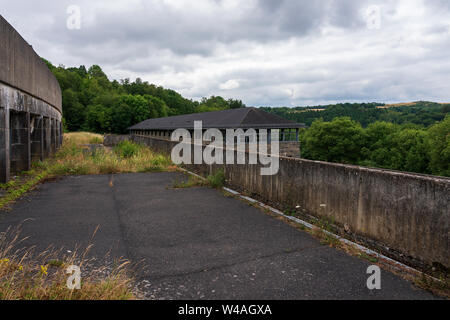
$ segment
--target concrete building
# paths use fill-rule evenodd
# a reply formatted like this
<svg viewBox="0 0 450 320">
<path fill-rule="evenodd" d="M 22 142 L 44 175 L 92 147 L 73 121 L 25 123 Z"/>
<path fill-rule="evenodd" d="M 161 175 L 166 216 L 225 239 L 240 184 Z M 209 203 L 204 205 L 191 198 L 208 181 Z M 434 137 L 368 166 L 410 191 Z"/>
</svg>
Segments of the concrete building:
<svg viewBox="0 0 450 320">
<path fill-rule="evenodd" d="M 61 90 L 57 80 L 47 66 L 33 49 L 5 19 L 0 16 L 0 182 L 8 182 L 10 176 L 30 169 L 32 161 L 44 159 L 57 150 L 62 144 L 62 99 Z"/>
<path fill-rule="evenodd" d="M 188 129 L 193 137 L 194 125 L 194 121 L 202 121 L 203 132 L 209 129 L 219 129 L 222 133 L 225 139 L 227 129 L 256 129 L 254 130 L 265 129 L 268 131 L 268 139 L 270 144 L 270 133 L 274 130 L 279 131 L 280 141 L 280 155 L 290 157 L 300 157 L 299 129 L 307 127 L 305 125 L 290 121 L 273 114 L 268 113 L 257 108 L 242 108 L 219 111 L 184 115 L 146 120 L 130 128 L 130 134 L 137 136 L 145 136 L 157 139 L 170 140 L 173 131 L 177 129 Z M 240 142 L 250 143 L 254 141 L 245 140 Z"/>
</svg>

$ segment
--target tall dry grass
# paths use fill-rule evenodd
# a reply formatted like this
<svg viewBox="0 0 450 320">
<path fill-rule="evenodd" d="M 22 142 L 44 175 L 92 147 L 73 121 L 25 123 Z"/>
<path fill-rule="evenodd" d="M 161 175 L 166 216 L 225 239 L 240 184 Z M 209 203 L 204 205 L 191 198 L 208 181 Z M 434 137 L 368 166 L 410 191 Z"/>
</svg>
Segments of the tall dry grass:
<svg viewBox="0 0 450 320">
<path fill-rule="evenodd" d="M 20 229 L 10 229 L 0 234 L 0 300 L 129 300 L 135 298 L 132 290 L 134 281 L 130 275 L 130 265 L 128 261 L 122 260 L 117 260 L 112 267 L 101 266 L 96 268 L 94 261 L 86 258 L 92 245 L 81 251 L 75 249 L 71 254 L 63 254 L 62 250 L 49 249 L 43 252 L 37 253 L 35 248 L 19 249 L 24 239 L 20 239 Z M 67 280 L 70 275 L 66 273 L 68 266 L 76 265 L 82 269 L 81 289 L 68 289 Z"/>
<path fill-rule="evenodd" d="M 0 234 L 0 300 L 101 300 L 134 299 L 131 286 L 133 281 L 130 275 L 130 267 L 128 262 L 120 260 L 114 262 L 113 267 L 101 266 L 95 268 L 96 263 L 85 258 L 92 246 L 88 246 L 84 251 L 75 250 L 69 255 L 65 254 L 60 250 L 49 249 L 43 252 L 36 252 L 35 248 L 20 249 L 23 240 L 19 238 L 20 231 L 10 229 Z M 0 209 L 5 207 L 45 180 L 64 175 L 86 175 L 162 171 L 173 171 L 177 169 L 172 163 L 169 158 L 153 152 L 146 147 L 126 141 L 113 148 L 102 147 L 103 136 L 86 132 L 65 134 L 63 145 L 56 155 L 44 161 L 34 163 L 32 170 L 23 173 L 9 182 L 0 186 Z M 84 270 L 81 290 L 71 290 L 67 288 L 66 282 L 68 277 L 66 270 L 69 265 L 76 265 Z"/>
<path fill-rule="evenodd" d="M 88 132 L 76 132 L 72 133 L 65 133 L 64 136 L 64 142 L 73 142 L 79 145 L 96 144 L 102 144 L 104 140 L 104 138 L 102 135 Z"/>
<path fill-rule="evenodd" d="M 25 172 L 6 184 L 0 184 L 0 191 L 4 191 L 0 198 L 0 209 L 3 208 L 32 189 L 38 184 L 45 180 L 60 176 L 71 175 L 86 175 L 149 172 L 175 171 L 177 168 L 172 163 L 169 157 L 152 152 L 149 148 L 127 141 L 123 142 L 118 146 L 114 148 L 107 148 L 99 146 L 103 141 L 103 136 L 96 134 L 84 132 L 78 133 L 68 133 L 64 135 L 63 145 L 56 155 L 44 161 L 34 163 L 31 171 Z"/>
<path fill-rule="evenodd" d="M 126 173 L 141 172 L 168 171 L 177 169 L 172 163 L 169 157 L 152 152 L 149 148 L 127 141 L 123 142 L 113 149 L 107 148 L 93 148 L 86 145 L 87 140 L 91 142 L 102 139 L 102 136 L 86 133 L 71 133 L 65 135 L 62 149 L 57 153 L 56 157 L 40 164 L 51 174 L 56 175 L 76 175 Z"/>
</svg>

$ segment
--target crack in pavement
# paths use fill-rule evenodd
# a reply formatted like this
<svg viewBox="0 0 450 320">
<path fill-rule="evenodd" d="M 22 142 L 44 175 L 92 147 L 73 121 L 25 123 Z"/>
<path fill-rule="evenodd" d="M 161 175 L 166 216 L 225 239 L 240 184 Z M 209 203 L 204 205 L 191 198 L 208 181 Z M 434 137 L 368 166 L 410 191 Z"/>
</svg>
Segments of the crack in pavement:
<svg viewBox="0 0 450 320">
<path fill-rule="evenodd" d="M 311 246 L 288 251 L 276 252 L 271 254 L 258 257 L 250 259 L 247 259 L 228 264 L 223 264 L 215 266 L 205 269 L 200 269 L 188 272 L 168 275 L 152 277 L 153 276 L 144 276 L 136 278 L 137 281 L 147 280 L 150 281 L 157 281 L 171 278 L 175 278 L 187 276 L 204 273 L 220 270 L 226 268 L 232 267 L 245 264 L 250 262 L 254 262 L 268 259 L 279 256 L 285 255 L 289 255 L 313 249 L 317 249 L 323 247 L 320 245 L 315 246 Z"/>
</svg>

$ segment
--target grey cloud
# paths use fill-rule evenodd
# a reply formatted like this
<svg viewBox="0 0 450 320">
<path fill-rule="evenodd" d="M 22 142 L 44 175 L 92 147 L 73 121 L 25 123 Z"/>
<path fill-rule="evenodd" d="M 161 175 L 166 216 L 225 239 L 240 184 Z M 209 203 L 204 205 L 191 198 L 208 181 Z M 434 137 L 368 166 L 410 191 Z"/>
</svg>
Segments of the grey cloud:
<svg viewBox="0 0 450 320">
<path fill-rule="evenodd" d="M 292 37 L 302 37 L 319 28 L 327 22 L 342 27 L 352 26 L 359 21 L 357 14 L 362 1 L 346 1 L 343 6 L 332 0 L 302 1 L 295 0 L 275 1 L 260 0 L 255 8 L 246 9 L 239 13 L 222 11 L 220 6 L 212 14 L 195 12 L 195 8 L 188 12 L 181 10 L 175 9 L 161 2 L 156 6 L 153 1 L 142 2 L 135 10 L 126 9 L 122 11 L 104 10 L 98 10 L 91 8 L 89 2 L 83 1 L 78 2 L 83 11 L 91 11 L 93 16 L 80 32 L 72 32 L 64 28 L 65 24 L 64 4 L 69 2 L 62 1 L 57 7 L 59 14 L 54 14 L 55 24 L 42 26 L 42 33 L 63 42 L 84 45 L 91 43 L 100 44 L 111 39 L 122 41 L 124 45 L 145 42 L 163 49 L 169 49 L 179 55 L 193 54 L 208 55 L 212 54 L 217 43 L 230 43 L 238 41 L 246 41 L 265 42 L 284 39 Z"/>
<path fill-rule="evenodd" d="M 144 1 L 68 0 L 52 1 L 0 0 L 2 13 L 35 48 L 42 55 L 55 63 L 74 64 L 99 64 L 110 74 L 125 77 L 139 76 L 144 79 L 175 88 L 193 98 L 215 94 L 238 98 L 250 105 L 286 105 L 330 101 L 361 100 L 395 101 L 420 99 L 439 100 L 450 100 L 450 85 L 445 81 L 450 69 L 448 58 L 450 47 L 449 0 L 423 1 L 426 9 L 423 16 L 399 22 L 395 17 L 400 1 L 395 0 L 301 0 L 263 0 L 242 3 L 238 8 L 227 7 L 225 0 L 213 0 L 207 5 L 197 1 L 186 7 L 171 6 L 164 1 Z M 371 4 L 381 5 L 383 12 L 383 27 L 380 31 L 366 30 L 363 12 Z M 71 4 L 80 5 L 83 14 L 82 29 L 74 31 L 66 29 L 67 7 Z M 230 80 L 239 81 L 239 87 L 231 90 L 220 90 L 221 85 Z M 298 51 L 298 59 L 293 58 L 292 51 Z M 279 64 L 286 58 L 289 64 Z M 416 36 L 418 40 L 412 41 L 411 36 Z M 418 0 L 407 2 L 421 4 Z M 250 66 L 244 61 L 254 61 Z"/>
</svg>

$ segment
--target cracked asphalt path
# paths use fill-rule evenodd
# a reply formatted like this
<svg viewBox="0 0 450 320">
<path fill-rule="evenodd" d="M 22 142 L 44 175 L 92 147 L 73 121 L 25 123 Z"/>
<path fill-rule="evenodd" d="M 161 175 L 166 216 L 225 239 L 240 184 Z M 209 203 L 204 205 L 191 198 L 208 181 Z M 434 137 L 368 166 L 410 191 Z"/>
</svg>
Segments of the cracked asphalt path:
<svg viewBox="0 0 450 320">
<path fill-rule="evenodd" d="M 368 262 L 348 255 L 344 252 L 322 245 L 307 233 L 298 230 L 237 199 L 224 196 L 222 192 L 208 188 L 168 189 L 175 180 L 183 179 L 184 175 L 180 173 L 153 173 L 149 174 L 134 174 L 70 177 L 41 185 L 29 195 L 14 205 L 11 211 L 0 213 L 0 232 L 24 222 L 22 236 L 27 236 L 24 246 L 36 245 L 40 249 L 45 249 L 50 245 L 71 250 L 77 245 L 86 246 L 95 230 L 99 226 L 91 254 L 101 259 L 110 251 L 117 257 L 124 257 L 134 262 L 144 261 L 146 268 L 141 270 L 137 276 L 139 287 L 149 299 L 401 299 L 434 299 L 433 295 L 386 271 L 382 271 L 382 290 L 369 291 L 366 286 Z"/>
</svg>

